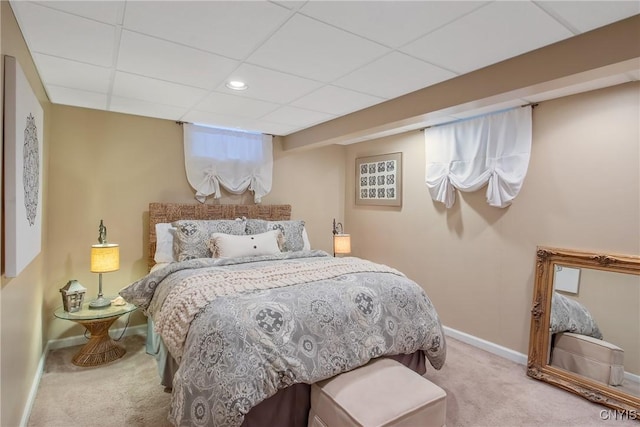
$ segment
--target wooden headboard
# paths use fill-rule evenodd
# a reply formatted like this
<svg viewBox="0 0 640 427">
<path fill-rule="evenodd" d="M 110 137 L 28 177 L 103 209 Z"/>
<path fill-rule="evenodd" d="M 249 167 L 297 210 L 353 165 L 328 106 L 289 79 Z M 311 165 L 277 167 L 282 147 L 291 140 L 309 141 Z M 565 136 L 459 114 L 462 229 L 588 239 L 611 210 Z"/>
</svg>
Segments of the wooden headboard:
<svg viewBox="0 0 640 427">
<path fill-rule="evenodd" d="M 291 215 L 291 205 L 211 205 L 196 203 L 191 204 L 179 203 L 158 203 L 154 202 L 149 204 L 149 246 L 148 263 L 149 269 L 155 265 L 154 256 L 157 242 L 155 225 L 158 223 L 170 223 L 177 220 L 183 219 L 202 220 L 225 219 L 233 219 L 242 217 L 269 220 L 289 220 Z"/>
</svg>

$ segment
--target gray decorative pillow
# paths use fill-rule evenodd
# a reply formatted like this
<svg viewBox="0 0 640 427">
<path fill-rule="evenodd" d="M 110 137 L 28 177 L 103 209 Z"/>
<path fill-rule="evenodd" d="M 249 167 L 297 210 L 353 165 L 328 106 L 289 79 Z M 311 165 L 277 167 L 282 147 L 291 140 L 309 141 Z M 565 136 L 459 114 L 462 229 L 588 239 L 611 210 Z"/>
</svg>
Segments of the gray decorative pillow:
<svg viewBox="0 0 640 427">
<path fill-rule="evenodd" d="M 235 220 L 181 220 L 173 222 L 172 225 L 175 229 L 173 248 L 176 261 L 183 261 L 198 258 L 211 258 L 212 254 L 209 248 L 209 242 L 213 233 L 221 233 L 235 235 L 245 235 L 245 222 L 240 219 Z"/>
<path fill-rule="evenodd" d="M 305 226 L 305 222 L 301 220 L 269 221 L 257 219 L 246 219 L 246 234 L 250 235 L 263 233 L 272 230 L 280 230 L 284 237 L 284 245 L 282 249 L 283 252 L 300 251 L 304 249 L 304 244 L 303 231 Z"/>
<path fill-rule="evenodd" d="M 552 298 L 552 303 L 550 325 L 551 333 L 564 332 L 570 332 L 590 336 L 599 339 L 603 339 L 603 336 L 595 320 L 587 308 L 575 300 L 558 293 L 554 292 Z"/>
<path fill-rule="evenodd" d="M 257 219 L 245 219 L 246 228 L 245 229 L 245 234 L 250 235 L 260 234 L 268 231 L 267 224 L 267 220 Z"/>
</svg>

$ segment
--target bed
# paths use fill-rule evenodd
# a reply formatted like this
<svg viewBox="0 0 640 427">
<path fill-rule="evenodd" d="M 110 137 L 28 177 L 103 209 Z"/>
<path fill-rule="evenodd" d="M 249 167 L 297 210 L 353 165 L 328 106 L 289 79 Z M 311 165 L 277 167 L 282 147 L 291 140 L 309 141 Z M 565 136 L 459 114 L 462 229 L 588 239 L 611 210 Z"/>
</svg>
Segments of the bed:
<svg viewBox="0 0 640 427">
<path fill-rule="evenodd" d="M 335 258 L 323 251 L 311 249 L 303 222 L 291 220 L 291 205 L 221 205 L 150 203 L 149 208 L 149 274 L 121 290 L 119 295 L 142 309 L 149 319 L 148 349 L 157 356 L 161 383 L 173 390 L 168 419 L 175 425 L 246 426 L 307 426 L 310 384 L 359 367 L 378 357 L 391 357 L 422 375 L 426 371 L 426 360 L 437 370 L 443 366 L 446 355 L 446 342 L 437 312 L 421 287 L 393 268 L 354 257 Z M 172 254 L 167 255 L 166 233 L 155 235 L 163 226 L 173 229 Z M 164 251 L 169 260 L 158 255 Z"/>
</svg>

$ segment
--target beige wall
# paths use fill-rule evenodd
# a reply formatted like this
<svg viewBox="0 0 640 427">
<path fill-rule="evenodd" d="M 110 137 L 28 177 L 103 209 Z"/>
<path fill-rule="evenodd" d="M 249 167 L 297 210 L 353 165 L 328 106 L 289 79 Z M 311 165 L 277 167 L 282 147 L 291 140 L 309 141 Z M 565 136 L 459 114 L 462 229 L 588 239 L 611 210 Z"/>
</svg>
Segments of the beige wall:
<svg viewBox="0 0 640 427">
<path fill-rule="evenodd" d="M 640 254 L 640 126 L 640 83 L 636 82 L 541 103 L 533 111 L 533 144 L 528 174 L 521 192 L 510 207 L 505 209 L 492 208 L 485 201 L 484 188 L 474 193 L 458 193 L 455 205 L 449 210 L 431 200 L 424 182 L 424 136 L 417 131 L 347 147 L 346 231 L 351 233 L 354 255 L 387 263 L 401 270 L 424 287 L 432 299 L 445 325 L 520 352 L 527 353 L 536 246 L 541 245 L 632 254 Z M 403 151 L 403 204 L 402 209 L 354 206 L 354 163 L 356 157 Z"/>
<path fill-rule="evenodd" d="M 119 289 L 143 276 L 147 270 L 148 203 L 153 202 L 196 202 L 185 175 L 181 126 L 171 121 L 71 107 L 53 105 L 51 117 L 49 192 L 49 286 L 44 295 L 45 313 L 51 313 L 60 303 L 59 289 L 71 278 L 79 280 L 88 290 L 90 298 L 96 295 L 98 277 L 89 271 L 89 246 L 97 241 L 99 220 L 103 220 L 108 229 L 108 241 L 120 244 L 121 262 L 120 271 L 103 274 L 103 290 L 106 295 L 115 295 Z M 263 203 L 290 203 L 293 207 L 291 216 L 307 220 L 309 238 L 315 247 L 330 250 L 331 219 L 343 211 L 344 192 L 344 148 L 337 146 L 326 147 L 318 150 L 284 154 L 277 140 L 274 146 L 274 171 L 272 192 L 263 198 Z M 70 322 L 49 317 L 45 321 L 45 338 L 52 339 L 82 334 L 82 329 Z M 252 203 L 252 197 L 248 194 L 237 196 L 225 194 L 219 203 Z M 132 319 L 133 324 L 144 322 L 144 317 L 139 314 Z M 114 327 L 123 326 L 126 319 L 122 318 Z"/>
<path fill-rule="evenodd" d="M 49 150 L 49 109 L 50 105 L 16 22 L 8 2 L 2 1 L 0 6 L 1 20 L 1 48 L 2 56 L 8 55 L 16 58 L 41 104 L 44 111 L 43 172 L 43 198 L 42 251 L 16 278 L 8 278 L 4 276 L 4 264 L 2 271 L 0 297 L 0 335 L 1 364 L 0 369 L 0 426 L 14 426 L 19 424 L 32 383 L 35 377 L 46 338 L 42 333 L 43 312 L 42 307 L 42 295 L 50 284 L 46 272 L 46 259 L 48 196 L 47 198 L 48 182 L 47 178 Z"/>
</svg>

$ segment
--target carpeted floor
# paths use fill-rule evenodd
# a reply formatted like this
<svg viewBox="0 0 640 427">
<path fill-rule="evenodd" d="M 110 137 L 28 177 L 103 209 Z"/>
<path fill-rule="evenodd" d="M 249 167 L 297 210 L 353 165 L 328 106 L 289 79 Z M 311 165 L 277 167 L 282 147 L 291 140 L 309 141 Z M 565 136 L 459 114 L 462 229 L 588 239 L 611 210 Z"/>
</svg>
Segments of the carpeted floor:
<svg viewBox="0 0 640 427">
<path fill-rule="evenodd" d="M 139 426 L 158 427 L 171 426 L 167 419 L 170 396 L 159 383 L 155 359 L 145 353 L 145 337 L 138 335 L 123 337 L 121 342 L 128 351 L 121 359 L 101 366 L 85 368 L 74 366 L 70 361 L 80 347 L 71 347 L 50 351 L 45 363 L 44 371 L 32 410 L 28 426 L 41 427 L 112 427 Z"/>
<path fill-rule="evenodd" d="M 426 377 L 447 391 L 447 427 L 475 426 L 482 427 L 545 426 L 588 426 L 607 425 L 639 427 L 636 421 L 603 421 L 599 414 L 605 408 L 572 394 L 526 376 L 525 367 L 448 337 L 447 360 L 440 372 L 429 367 Z M 80 368 L 73 365 L 70 360 L 78 348 L 74 347 L 51 351 L 47 358 L 44 372 L 28 424 L 33 427 L 94 427 L 148 426 L 159 427 L 170 426 L 167 417 L 170 395 L 160 386 L 154 359 L 145 353 L 143 336 L 129 336 L 121 341 L 128 351 L 122 359 L 100 367 Z"/>
</svg>

